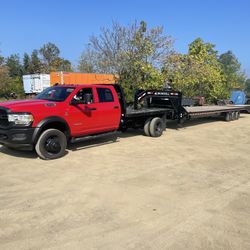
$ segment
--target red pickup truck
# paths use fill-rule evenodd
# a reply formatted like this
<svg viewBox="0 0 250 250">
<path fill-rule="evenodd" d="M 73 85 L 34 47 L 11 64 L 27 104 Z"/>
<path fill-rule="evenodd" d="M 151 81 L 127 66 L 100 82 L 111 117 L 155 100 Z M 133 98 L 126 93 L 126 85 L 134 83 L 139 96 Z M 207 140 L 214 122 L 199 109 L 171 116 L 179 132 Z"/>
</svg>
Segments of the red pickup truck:
<svg viewBox="0 0 250 250">
<path fill-rule="evenodd" d="M 140 91 L 137 96 L 135 108 L 127 108 L 122 89 L 119 85 L 98 85 L 59 85 L 48 88 L 31 100 L 10 101 L 0 103 L 0 144 L 10 148 L 23 148 L 31 150 L 35 149 L 38 155 L 43 159 L 53 159 L 58 158 L 64 155 L 68 143 L 78 141 L 89 136 L 97 136 L 112 132 L 119 130 L 123 131 L 130 127 L 137 128 L 143 128 L 146 135 L 156 137 L 160 136 L 165 128 L 166 119 L 175 118 L 180 115 L 179 108 L 163 106 L 157 100 L 158 96 L 166 100 L 171 98 L 176 99 L 176 107 L 180 107 L 181 96 L 181 92 L 172 92 Z M 137 109 L 138 103 L 145 97 L 147 97 L 147 105 L 141 109 Z"/>
</svg>

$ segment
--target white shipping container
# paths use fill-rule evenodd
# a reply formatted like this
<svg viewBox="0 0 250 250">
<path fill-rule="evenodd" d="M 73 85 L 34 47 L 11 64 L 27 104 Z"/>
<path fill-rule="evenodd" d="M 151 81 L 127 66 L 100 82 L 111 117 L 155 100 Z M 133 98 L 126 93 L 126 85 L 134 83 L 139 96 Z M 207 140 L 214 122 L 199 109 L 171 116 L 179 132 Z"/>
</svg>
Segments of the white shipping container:
<svg viewBox="0 0 250 250">
<path fill-rule="evenodd" d="M 45 89 L 50 86 L 50 75 L 48 74 L 31 74 L 29 75 L 23 75 L 23 84 L 24 90 L 26 94 L 36 94 L 41 92 Z"/>
</svg>

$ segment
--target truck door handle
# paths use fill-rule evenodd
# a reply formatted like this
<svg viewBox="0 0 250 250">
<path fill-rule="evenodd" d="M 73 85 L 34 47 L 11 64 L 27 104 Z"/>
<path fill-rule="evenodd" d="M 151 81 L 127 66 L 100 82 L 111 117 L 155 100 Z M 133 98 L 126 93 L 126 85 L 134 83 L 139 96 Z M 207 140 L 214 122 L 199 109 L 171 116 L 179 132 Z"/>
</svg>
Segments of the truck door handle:
<svg viewBox="0 0 250 250">
<path fill-rule="evenodd" d="M 89 107 L 85 106 L 85 110 L 87 111 L 91 111 L 96 110 L 96 107 Z"/>
<path fill-rule="evenodd" d="M 119 109 L 119 106 L 114 106 L 114 109 Z"/>
</svg>

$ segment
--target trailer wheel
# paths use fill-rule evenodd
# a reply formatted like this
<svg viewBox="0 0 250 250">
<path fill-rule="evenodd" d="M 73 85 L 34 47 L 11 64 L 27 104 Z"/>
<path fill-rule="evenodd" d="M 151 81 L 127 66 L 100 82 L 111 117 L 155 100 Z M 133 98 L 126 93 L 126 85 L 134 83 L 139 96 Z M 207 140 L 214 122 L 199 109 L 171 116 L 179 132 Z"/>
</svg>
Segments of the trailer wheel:
<svg viewBox="0 0 250 250">
<path fill-rule="evenodd" d="M 154 117 L 150 123 L 149 128 L 150 135 L 153 137 L 158 137 L 162 135 L 164 128 L 164 124 L 162 119 L 158 117 Z"/>
<path fill-rule="evenodd" d="M 231 112 L 227 112 L 225 115 L 225 121 L 231 121 L 232 119 L 232 113 Z"/>
<path fill-rule="evenodd" d="M 67 144 L 67 140 L 65 134 L 60 131 L 56 129 L 46 129 L 40 136 L 36 144 L 35 149 L 40 158 L 44 159 L 45 160 L 56 159 L 61 157 L 65 155 L 65 151 Z"/>
<path fill-rule="evenodd" d="M 144 133 L 146 136 L 150 136 L 150 130 L 149 132 L 150 123 L 152 119 L 153 118 L 149 118 L 145 121 L 144 128 Z"/>
<path fill-rule="evenodd" d="M 236 112 L 236 119 L 237 121 L 240 117 L 240 112 L 238 112 L 240 111 Z"/>
<path fill-rule="evenodd" d="M 236 120 L 237 113 L 236 115 L 236 113 L 238 112 L 232 112 L 232 120 Z"/>
</svg>

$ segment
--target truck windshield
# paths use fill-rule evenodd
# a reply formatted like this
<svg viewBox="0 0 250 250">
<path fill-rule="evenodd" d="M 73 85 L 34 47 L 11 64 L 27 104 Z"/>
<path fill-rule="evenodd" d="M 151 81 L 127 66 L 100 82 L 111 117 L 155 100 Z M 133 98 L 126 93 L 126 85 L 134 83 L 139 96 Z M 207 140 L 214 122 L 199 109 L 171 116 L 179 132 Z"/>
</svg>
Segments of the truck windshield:
<svg viewBox="0 0 250 250">
<path fill-rule="evenodd" d="M 68 87 L 54 86 L 55 87 L 50 87 L 46 89 L 36 96 L 35 99 L 46 100 L 60 102 L 64 101 L 73 91 L 76 88 L 72 87 Z"/>
</svg>

